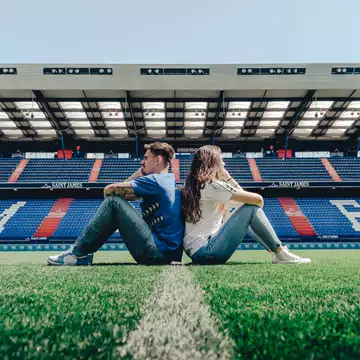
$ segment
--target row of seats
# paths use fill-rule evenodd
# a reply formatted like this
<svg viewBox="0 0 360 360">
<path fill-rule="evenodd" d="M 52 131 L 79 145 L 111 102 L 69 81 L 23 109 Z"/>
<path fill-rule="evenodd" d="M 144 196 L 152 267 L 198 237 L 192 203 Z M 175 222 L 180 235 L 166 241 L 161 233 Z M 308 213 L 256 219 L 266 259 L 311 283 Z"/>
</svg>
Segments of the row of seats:
<svg viewBox="0 0 360 360">
<path fill-rule="evenodd" d="M 301 211 L 308 220 L 315 231 L 318 237 L 330 237 L 339 236 L 345 238 L 351 238 L 355 240 L 360 240 L 360 198 L 299 198 L 295 200 Z M 25 199 L 21 200 L 0 200 L 0 242 L 19 241 L 30 241 L 43 221 L 47 216 L 55 203 L 56 199 Z M 102 201 L 101 199 L 73 199 L 66 213 L 62 218 L 54 233 L 47 241 L 72 241 L 78 237 L 83 229 L 95 214 Z M 266 198 L 264 210 L 280 239 L 299 241 L 299 236 L 287 214 L 283 210 L 278 198 Z M 114 232 L 109 241 L 120 241 L 119 232 Z M 132 204 L 136 210 L 140 212 L 139 202 L 133 202 Z"/>
<path fill-rule="evenodd" d="M 28 182 L 87 182 L 89 178 L 94 165 L 94 159 L 71 159 L 67 160 L 59 159 L 31 159 L 26 166 L 17 181 L 21 183 Z M 295 181 L 331 181 L 332 179 L 321 160 L 316 158 L 289 158 L 284 160 L 276 158 L 257 158 L 256 163 L 263 181 L 280 181 L 284 180 Z M 140 167 L 140 160 L 134 159 L 104 159 L 97 180 L 99 182 L 112 182 L 122 180 L 128 177 Z M 330 158 L 329 161 L 343 181 L 360 181 L 360 159 L 354 158 Z M 229 173 L 239 182 L 249 182 L 253 181 L 252 173 L 247 158 L 224 158 Z M 13 172 L 19 164 L 19 159 L 0 159 L 0 182 L 7 182 Z M 191 156 L 180 157 L 180 182 L 183 183 L 190 169 L 192 158 Z"/>
</svg>

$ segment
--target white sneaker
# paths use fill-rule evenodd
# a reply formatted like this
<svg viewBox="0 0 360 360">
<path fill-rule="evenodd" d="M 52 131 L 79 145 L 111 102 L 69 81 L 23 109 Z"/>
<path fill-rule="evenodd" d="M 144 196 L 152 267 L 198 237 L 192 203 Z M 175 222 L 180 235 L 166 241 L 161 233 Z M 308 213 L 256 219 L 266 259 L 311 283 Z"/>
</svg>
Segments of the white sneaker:
<svg viewBox="0 0 360 360">
<path fill-rule="evenodd" d="M 307 258 L 302 258 L 290 252 L 288 248 L 284 245 L 279 252 L 273 255 L 272 263 L 275 264 L 302 264 L 311 263 L 311 259 Z"/>
<path fill-rule="evenodd" d="M 72 266 L 91 265 L 93 261 L 93 254 L 89 254 L 81 257 L 78 257 L 73 254 L 73 249 L 74 248 L 70 247 L 71 248 L 58 255 L 48 257 L 47 262 L 49 265 L 62 266 Z"/>
</svg>

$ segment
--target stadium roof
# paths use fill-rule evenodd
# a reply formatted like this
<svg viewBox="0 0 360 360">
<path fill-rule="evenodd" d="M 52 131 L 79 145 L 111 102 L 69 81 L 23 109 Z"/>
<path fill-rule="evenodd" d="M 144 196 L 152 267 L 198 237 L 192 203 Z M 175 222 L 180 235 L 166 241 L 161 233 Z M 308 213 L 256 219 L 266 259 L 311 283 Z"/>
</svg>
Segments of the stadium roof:
<svg viewBox="0 0 360 360">
<path fill-rule="evenodd" d="M 162 65 L 158 66 L 134 65 L 99 66 L 79 65 L 69 68 L 65 66 L 35 65 L 0 66 L 0 138 L 4 141 L 49 141 L 59 138 L 62 133 L 66 138 L 83 139 L 90 141 L 134 141 L 137 136 L 145 140 L 164 139 L 173 141 L 180 140 L 208 140 L 214 136 L 220 141 L 252 141 L 267 138 L 283 138 L 287 135 L 294 140 L 347 140 L 354 143 L 360 135 L 360 65 L 317 64 L 305 65 L 286 65 L 202 65 L 195 68 L 188 65 Z"/>
</svg>

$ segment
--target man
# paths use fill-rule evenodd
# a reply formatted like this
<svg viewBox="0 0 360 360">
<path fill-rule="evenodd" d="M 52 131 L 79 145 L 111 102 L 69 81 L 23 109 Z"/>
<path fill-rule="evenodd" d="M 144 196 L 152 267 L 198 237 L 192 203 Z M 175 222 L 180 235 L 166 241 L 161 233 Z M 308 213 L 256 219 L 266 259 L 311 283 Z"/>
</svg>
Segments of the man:
<svg viewBox="0 0 360 360">
<path fill-rule="evenodd" d="M 133 258 L 140 264 L 167 264 L 173 261 L 181 261 L 184 224 L 181 209 L 181 192 L 177 190 L 174 175 L 168 173 L 169 166 L 175 154 L 174 149 L 167 143 L 156 142 L 145 146 L 146 152 L 141 163 L 141 168 L 125 181 L 106 186 L 104 190 L 105 198 L 94 217 L 81 233 L 73 247 L 57 256 L 49 256 L 48 265 L 86 265 L 92 263 L 93 255 L 117 229 Z M 132 200 L 136 197 L 144 198 L 141 205 L 142 217 L 126 200 Z"/>
</svg>

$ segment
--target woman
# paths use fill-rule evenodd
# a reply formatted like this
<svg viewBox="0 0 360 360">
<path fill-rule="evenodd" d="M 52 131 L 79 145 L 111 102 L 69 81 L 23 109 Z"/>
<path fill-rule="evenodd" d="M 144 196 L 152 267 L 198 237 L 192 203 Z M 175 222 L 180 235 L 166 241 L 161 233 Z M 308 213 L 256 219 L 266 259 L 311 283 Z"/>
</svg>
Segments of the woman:
<svg viewBox="0 0 360 360">
<path fill-rule="evenodd" d="M 257 241 L 263 245 L 266 249 L 274 254 L 272 262 L 276 264 L 310 263 L 310 259 L 300 257 L 290 252 L 287 247 L 282 245 L 275 232 L 262 209 L 264 203 L 261 195 L 244 191 L 229 174 L 225 169 L 220 147 L 207 145 L 198 149 L 193 159 L 190 172 L 187 177 L 183 191 L 183 201 L 182 205 L 186 223 L 184 246 L 185 251 L 195 264 L 223 264 L 231 257 L 242 241 L 247 231 Z M 227 206 L 230 201 L 240 207 L 224 222 L 227 211 Z"/>
</svg>

